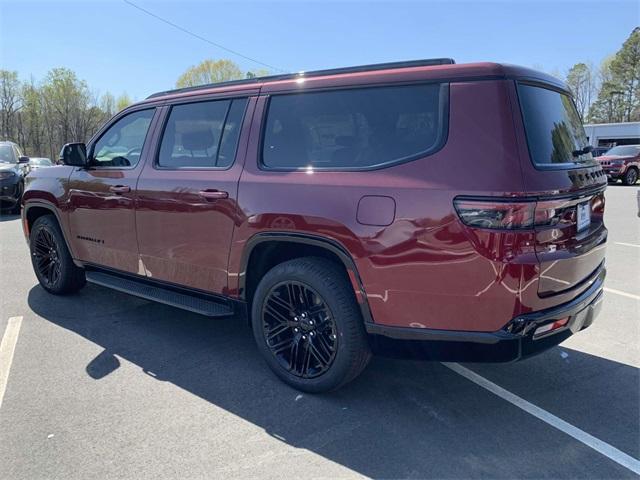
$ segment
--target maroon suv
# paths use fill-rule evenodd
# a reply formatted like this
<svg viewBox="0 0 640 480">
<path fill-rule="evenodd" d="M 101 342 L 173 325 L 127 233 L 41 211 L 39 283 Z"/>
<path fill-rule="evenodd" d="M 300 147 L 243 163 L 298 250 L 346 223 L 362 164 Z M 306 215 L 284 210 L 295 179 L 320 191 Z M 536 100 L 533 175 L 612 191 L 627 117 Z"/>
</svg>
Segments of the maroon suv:
<svg viewBox="0 0 640 480">
<path fill-rule="evenodd" d="M 456 64 L 449 58 L 378 65 L 260 78 L 157 93 L 117 114 L 86 144 L 67 144 L 61 152 L 62 166 L 38 170 L 28 177 L 22 219 L 36 274 L 43 288 L 56 295 L 78 291 L 86 281 L 209 316 L 234 316 L 248 319 L 260 351 L 273 371 L 288 384 L 311 393 L 334 389 L 357 377 L 381 342 L 403 343 L 408 351 L 417 345 L 465 359 L 516 360 L 549 347 L 591 324 L 601 304 L 607 231 L 603 223 L 606 176 L 590 151 L 570 94 L 556 78 L 524 68 L 490 63 Z"/>
<path fill-rule="evenodd" d="M 603 155 L 597 158 L 610 182 L 615 182 L 621 178 L 623 185 L 634 185 L 637 181 L 639 177 L 640 167 L 640 145 L 622 145 L 611 148 Z"/>
</svg>

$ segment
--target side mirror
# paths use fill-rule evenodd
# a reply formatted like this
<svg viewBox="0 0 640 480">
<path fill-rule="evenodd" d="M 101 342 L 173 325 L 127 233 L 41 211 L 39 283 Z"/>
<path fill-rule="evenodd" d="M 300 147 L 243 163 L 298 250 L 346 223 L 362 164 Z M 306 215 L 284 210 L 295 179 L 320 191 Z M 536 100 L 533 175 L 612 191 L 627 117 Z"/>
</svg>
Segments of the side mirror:
<svg viewBox="0 0 640 480">
<path fill-rule="evenodd" d="M 59 162 L 65 165 L 83 167 L 88 164 L 87 160 L 86 145 L 83 143 L 69 143 L 64 145 L 60 153 Z"/>
<path fill-rule="evenodd" d="M 30 159 L 26 156 L 20 156 L 18 160 L 18 163 L 21 164 L 28 164 Z"/>
</svg>

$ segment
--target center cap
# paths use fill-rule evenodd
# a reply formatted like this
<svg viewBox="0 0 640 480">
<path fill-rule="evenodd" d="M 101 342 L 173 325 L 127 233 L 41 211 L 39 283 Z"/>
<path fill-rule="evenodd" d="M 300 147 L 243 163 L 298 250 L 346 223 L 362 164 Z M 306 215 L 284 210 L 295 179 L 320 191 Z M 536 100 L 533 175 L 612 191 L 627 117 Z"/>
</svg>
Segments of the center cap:
<svg viewBox="0 0 640 480">
<path fill-rule="evenodd" d="M 305 315 L 303 315 L 300 319 L 300 325 L 303 330 L 308 331 L 313 329 L 314 327 L 314 321 L 309 318 Z"/>
</svg>

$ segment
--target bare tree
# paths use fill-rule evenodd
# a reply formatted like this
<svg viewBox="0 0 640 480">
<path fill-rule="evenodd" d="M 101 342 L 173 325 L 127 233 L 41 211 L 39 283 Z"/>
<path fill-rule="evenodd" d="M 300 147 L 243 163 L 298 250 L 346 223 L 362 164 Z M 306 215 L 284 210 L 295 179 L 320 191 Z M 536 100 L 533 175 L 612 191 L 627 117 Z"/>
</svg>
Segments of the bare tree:
<svg viewBox="0 0 640 480">
<path fill-rule="evenodd" d="M 17 112 L 21 109 L 20 86 L 17 73 L 16 71 L 0 70 L 0 139 L 17 140 Z"/>
</svg>

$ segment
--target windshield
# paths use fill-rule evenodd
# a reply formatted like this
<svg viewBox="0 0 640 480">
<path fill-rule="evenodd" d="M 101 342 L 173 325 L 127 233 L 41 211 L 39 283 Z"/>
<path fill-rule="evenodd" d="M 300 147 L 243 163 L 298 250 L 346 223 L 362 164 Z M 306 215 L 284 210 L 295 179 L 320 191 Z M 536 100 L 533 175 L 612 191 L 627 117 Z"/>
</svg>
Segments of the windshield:
<svg viewBox="0 0 640 480">
<path fill-rule="evenodd" d="M 518 91 L 529 150 L 534 163 L 541 165 L 571 163 L 592 160 L 592 154 L 582 150 L 589 145 L 580 118 L 569 95 L 542 87 L 524 84 L 518 84 Z"/>
<path fill-rule="evenodd" d="M 52 165 L 51 161 L 45 158 L 32 158 L 29 163 L 32 165 L 43 166 L 50 166 Z"/>
<path fill-rule="evenodd" d="M 9 145 L 0 145 L 0 163 L 16 163 L 16 158 L 15 160 L 13 148 Z"/>
<path fill-rule="evenodd" d="M 632 146 L 617 146 L 612 148 L 605 153 L 605 155 L 628 156 L 637 156 L 640 152 L 640 146 L 634 145 Z"/>
</svg>

